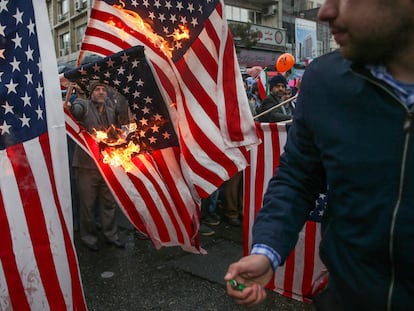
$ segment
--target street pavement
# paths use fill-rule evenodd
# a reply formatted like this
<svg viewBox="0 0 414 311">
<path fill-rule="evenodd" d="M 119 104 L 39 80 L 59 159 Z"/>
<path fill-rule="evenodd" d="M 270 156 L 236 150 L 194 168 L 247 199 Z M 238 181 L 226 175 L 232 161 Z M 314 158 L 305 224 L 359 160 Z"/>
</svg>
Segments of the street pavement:
<svg viewBox="0 0 414 311">
<path fill-rule="evenodd" d="M 90 311 L 120 311 L 163 310 L 167 311 L 206 310 L 242 310 L 261 311 L 268 310 L 289 311 L 293 310 L 302 311 L 315 311 L 313 305 L 295 301 L 268 290 L 268 298 L 260 306 L 249 308 L 238 306 L 231 298 L 226 295 L 225 284 L 223 278 L 229 264 L 243 256 L 242 228 L 234 227 L 222 222 L 219 226 L 212 227 L 217 233 L 212 237 L 201 237 L 202 246 L 209 254 L 202 255 L 185 252 L 178 247 L 164 247 L 157 250 L 149 240 L 141 240 L 134 233 L 133 229 L 122 215 L 120 214 L 121 234 L 126 243 L 126 249 L 119 249 L 101 242 L 99 252 L 94 252 L 82 246 L 75 231 L 75 243 L 77 251 L 86 302 Z"/>
</svg>

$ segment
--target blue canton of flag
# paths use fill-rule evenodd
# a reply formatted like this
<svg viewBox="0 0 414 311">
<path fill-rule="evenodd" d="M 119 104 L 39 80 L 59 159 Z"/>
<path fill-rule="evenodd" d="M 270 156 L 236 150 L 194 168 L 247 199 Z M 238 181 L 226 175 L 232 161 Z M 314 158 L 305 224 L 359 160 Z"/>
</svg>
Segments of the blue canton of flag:
<svg viewBox="0 0 414 311">
<path fill-rule="evenodd" d="M 31 139 L 47 131 L 47 126 L 45 112 L 45 104 L 43 88 L 41 66 L 36 28 L 34 21 L 32 1 L 21 1 L 14 11 L 8 11 L 7 6 L 7 1 L 0 1 L 0 105 L 2 113 L 0 113 L 0 151 L 8 147 Z"/>
<path fill-rule="evenodd" d="M 122 1 L 123 6 L 123 9 L 138 13 L 145 23 L 151 26 L 153 32 L 168 42 L 168 46 L 173 50 L 172 59 L 174 62 L 179 59 L 185 54 L 187 50 L 199 36 L 204 26 L 204 20 L 208 18 L 215 9 L 219 1 L 215 0 L 172 1 L 162 1 L 156 0 L 152 3 L 148 0 L 140 1 L 132 0 L 130 1 Z M 118 5 L 121 1 L 103 0 L 110 5 Z M 178 40 L 177 38 L 184 35 L 188 30 L 188 36 L 187 40 Z M 186 28 L 181 27 L 186 24 Z"/>
<path fill-rule="evenodd" d="M 137 125 L 136 135 L 139 140 L 142 151 L 150 151 L 154 149 L 161 149 L 173 146 L 178 146 L 178 141 L 172 123 L 170 122 L 168 110 L 158 89 L 150 68 L 144 56 L 144 49 L 141 45 L 121 52 L 114 54 L 99 61 L 85 65 L 73 70 L 69 71 L 64 74 L 68 80 L 76 82 L 86 90 L 90 80 L 98 80 L 112 87 L 125 97 L 128 102 L 131 111 Z"/>
</svg>

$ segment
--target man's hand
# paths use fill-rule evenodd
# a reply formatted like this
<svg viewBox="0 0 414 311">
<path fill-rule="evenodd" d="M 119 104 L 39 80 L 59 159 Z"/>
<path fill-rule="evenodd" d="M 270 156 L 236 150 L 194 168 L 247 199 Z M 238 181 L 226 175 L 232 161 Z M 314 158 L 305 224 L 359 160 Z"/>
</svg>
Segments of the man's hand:
<svg viewBox="0 0 414 311">
<path fill-rule="evenodd" d="M 224 278 L 227 284 L 227 292 L 238 304 L 250 306 L 256 305 L 264 301 L 267 295 L 265 287 L 271 279 L 274 271 L 268 258 L 263 255 L 249 255 L 230 265 Z M 244 284 L 246 287 L 241 290 L 233 287 L 229 282 L 231 280 L 235 280 L 240 284 Z"/>
<path fill-rule="evenodd" d="M 71 106 L 71 103 L 69 101 L 65 100 L 64 99 L 63 104 L 64 109 L 70 110 Z"/>
<path fill-rule="evenodd" d="M 60 85 L 63 87 L 67 88 L 69 86 L 70 82 L 64 75 L 63 73 L 59 75 Z"/>
</svg>

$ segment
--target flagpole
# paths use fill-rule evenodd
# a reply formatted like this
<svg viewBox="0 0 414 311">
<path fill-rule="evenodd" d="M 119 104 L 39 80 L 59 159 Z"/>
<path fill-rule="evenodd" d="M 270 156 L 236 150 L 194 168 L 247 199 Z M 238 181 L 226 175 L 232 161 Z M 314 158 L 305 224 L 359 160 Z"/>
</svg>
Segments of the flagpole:
<svg viewBox="0 0 414 311">
<path fill-rule="evenodd" d="M 255 118 L 252 119 L 256 119 L 261 116 L 268 113 L 273 110 L 280 107 L 289 102 L 292 101 L 297 98 L 298 95 L 296 95 L 292 97 L 274 106 L 273 106 L 267 110 L 253 117 Z"/>
</svg>

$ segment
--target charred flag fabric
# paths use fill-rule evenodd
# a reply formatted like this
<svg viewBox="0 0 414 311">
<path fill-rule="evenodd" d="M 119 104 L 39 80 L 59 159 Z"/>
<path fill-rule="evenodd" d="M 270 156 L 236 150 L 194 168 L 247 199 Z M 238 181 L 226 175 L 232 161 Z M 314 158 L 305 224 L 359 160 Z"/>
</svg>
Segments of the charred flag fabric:
<svg viewBox="0 0 414 311">
<path fill-rule="evenodd" d="M 72 217 L 67 150 L 64 116 L 62 107 L 56 59 L 49 24 L 45 1 L 14 0 L 12 1 L 0 1 L 0 310 L 86 310 L 72 234 Z"/>
</svg>

